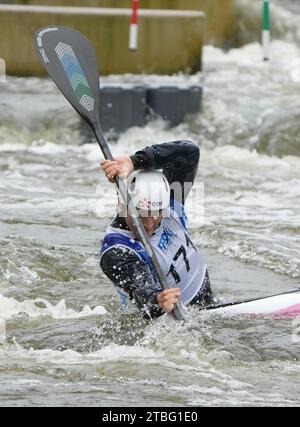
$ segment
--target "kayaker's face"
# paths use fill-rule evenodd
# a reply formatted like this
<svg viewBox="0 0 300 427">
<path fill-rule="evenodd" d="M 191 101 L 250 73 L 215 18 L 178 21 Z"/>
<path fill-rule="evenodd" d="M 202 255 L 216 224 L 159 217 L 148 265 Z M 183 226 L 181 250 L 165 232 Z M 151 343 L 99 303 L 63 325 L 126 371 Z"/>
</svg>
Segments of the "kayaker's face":
<svg viewBox="0 0 300 427">
<path fill-rule="evenodd" d="M 154 215 L 150 212 L 146 214 L 142 215 L 139 216 L 142 223 L 149 238 L 150 237 L 151 237 L 157 228 L 160 224 L 162 217 L 162 211 L 160 211 Z M 131 216 L 127 216 L 125 219 L 128 226 L 131 231 L 136 238 L 137 236 L 137 231 L 132 218 Z"/>
</svg>

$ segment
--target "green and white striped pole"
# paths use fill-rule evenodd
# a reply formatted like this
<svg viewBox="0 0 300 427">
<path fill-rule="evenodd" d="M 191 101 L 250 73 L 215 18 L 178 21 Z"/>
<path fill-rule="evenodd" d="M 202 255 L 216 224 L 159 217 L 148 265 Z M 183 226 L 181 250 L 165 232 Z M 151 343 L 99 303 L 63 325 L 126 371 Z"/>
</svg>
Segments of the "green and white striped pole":
<svg viewBox="0 0 300 427">
<path fill-rule="evenodd" d="M 264 0 L 263 7 L 263 33 L 262 37 L 263 51 L 263 57 L 264 61 L 268 61 L 269 60 L 270 46 L 270 4 L 269 0 Z"/>
</svg>

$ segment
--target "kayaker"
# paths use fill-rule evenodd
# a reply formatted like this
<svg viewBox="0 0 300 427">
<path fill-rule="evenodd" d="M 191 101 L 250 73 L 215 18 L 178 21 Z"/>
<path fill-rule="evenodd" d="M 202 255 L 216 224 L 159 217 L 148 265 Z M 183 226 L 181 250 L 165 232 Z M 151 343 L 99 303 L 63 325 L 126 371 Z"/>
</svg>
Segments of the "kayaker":
<svg viewBox="0 0 300 427">
<path fill-rule="evenodd" d="M 111 183 L 117 175 L 127 178 L 128 192 L 132 198 L 164 274 L 170 289 L 162 290 L 145 249 L 137 237 L 132 219 L 128 214 L 125 204 L 120 201 L 118 213 L 106 231 L 101 247 L 100 265 L 104 273 L 113 283 L 119 295 L 122 306 L 126 307 L 130 299 L 147 317 L 156 318 L 165 312 L 170 313 L 178 302 L 203 307 L 213 304 L 217 301 L 212 292 L 207 268 L 202 255 L 192 241 L 188 233 L 187 219 L 184 209 L 186 198 L 194 182 L 199 164 L 200 149 L 190 141 L 175 141 L 150 146 L 130 156 L 117 157 L 114 161 L 103 160 L 100 164 Z"/>
</svg>

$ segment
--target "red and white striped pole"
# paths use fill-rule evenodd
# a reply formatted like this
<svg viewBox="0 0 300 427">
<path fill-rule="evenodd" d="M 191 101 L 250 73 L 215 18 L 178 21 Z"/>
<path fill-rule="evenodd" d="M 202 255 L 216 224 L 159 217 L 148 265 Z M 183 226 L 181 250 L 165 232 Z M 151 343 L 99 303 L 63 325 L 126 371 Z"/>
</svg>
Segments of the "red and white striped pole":
<svg viewBox="0 0 300 427">
<path fill-rule="evenodd" d="M 132 0 L 132 14 L 130 26 L 129 43 L 129 49 L 131 50 L 135 50 L 137 49 L 138 41 L 138 0 Z"/>
</svg>

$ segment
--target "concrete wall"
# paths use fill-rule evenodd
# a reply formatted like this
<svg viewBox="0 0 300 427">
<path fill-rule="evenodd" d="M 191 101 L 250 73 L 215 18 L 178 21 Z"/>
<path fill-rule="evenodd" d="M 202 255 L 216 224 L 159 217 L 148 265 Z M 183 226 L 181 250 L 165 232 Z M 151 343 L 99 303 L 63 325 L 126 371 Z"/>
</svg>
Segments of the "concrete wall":
<svg viewBox="0 0 300 427">
<path fill-rule="evenodd" d="M 186 10 L 200 10 L 206 13 L 206 22 L 205 43 L 209 42 L 221 46 L 231 36 L 234 30 L 236 21 L 234 0 L 139 0 L 140 7 L 144 9 L 163 9 Z M 131 8 L 131 0 L 43 0 L 10 0 L 10 2 L 18 4 L 28 4 L 60 6 L 104 7 Z"/>
<path fill-rule="evenodd" d="M 14 6 L 0 5 L 0 56 L 6 60 L 7 74 L 26 75 L 42 75 L 44 71 L 37 58 L 33 41 L 33 36 L 36 30 L 44 26 L 55 25 L 70 26 L 84 33 L 90 40 L 95 47 L 97 56 L 101 61 L 101 74 L 142 73 L 170 74 L 181 70 L 195 72 L 200 69 L 201 49 L 203 42 L 203 29 L 204 21 L 203 16 L 200 12 L 184 13 L 167 11 L 161 16 L 154 11 L 141 11 L 139 42 L 139 49 L 133 52 L 128 49 L 129 22 L 131 11 L 124 9 L 63 8 L 32 6 Z"/>
<path fill-rule="evenodd" d="M 201 52 L 203 43 L 212 42 L 217 45 L 222 45 L 231 35 L 235 27 L 234 0 L 140 0 L 139 3 L 143 8 L 140 13 L 139 38 L 139 46 L 137 51 L 131 52 L 128 48 L 129 26 L 131 11 L 131 0 L 7 0 L 0 3 L 11 3 L 11 9 L 6 5 L 0 6 L 0 58 L 4 58 L 8 74 L 25 75 L 41 75 L 44 71 L 37 61 L 33 43 L 33 33 L 40 27 L 52 25 L 62 25 L 72 27 L 82 32 L 90 39 L 96 50 L 97 57 L 101 59 L 101 74 L 142 73 L 170 74 L 179 71 L 196 72 L 201 68 Z M 177 11 L 184 10 L 203 11 L 207 13 L 205 21 L 200 17 L 167 17 L 149 16 L 146 12 L 155 8 Z M 115 13 L 101 15 L 94 7 L 109 7 L 113 7 Z M 72 6 L 68 11 L 58 6 Z M 52 4 L 45 10 L 46 4 Z"/>
</svg>

